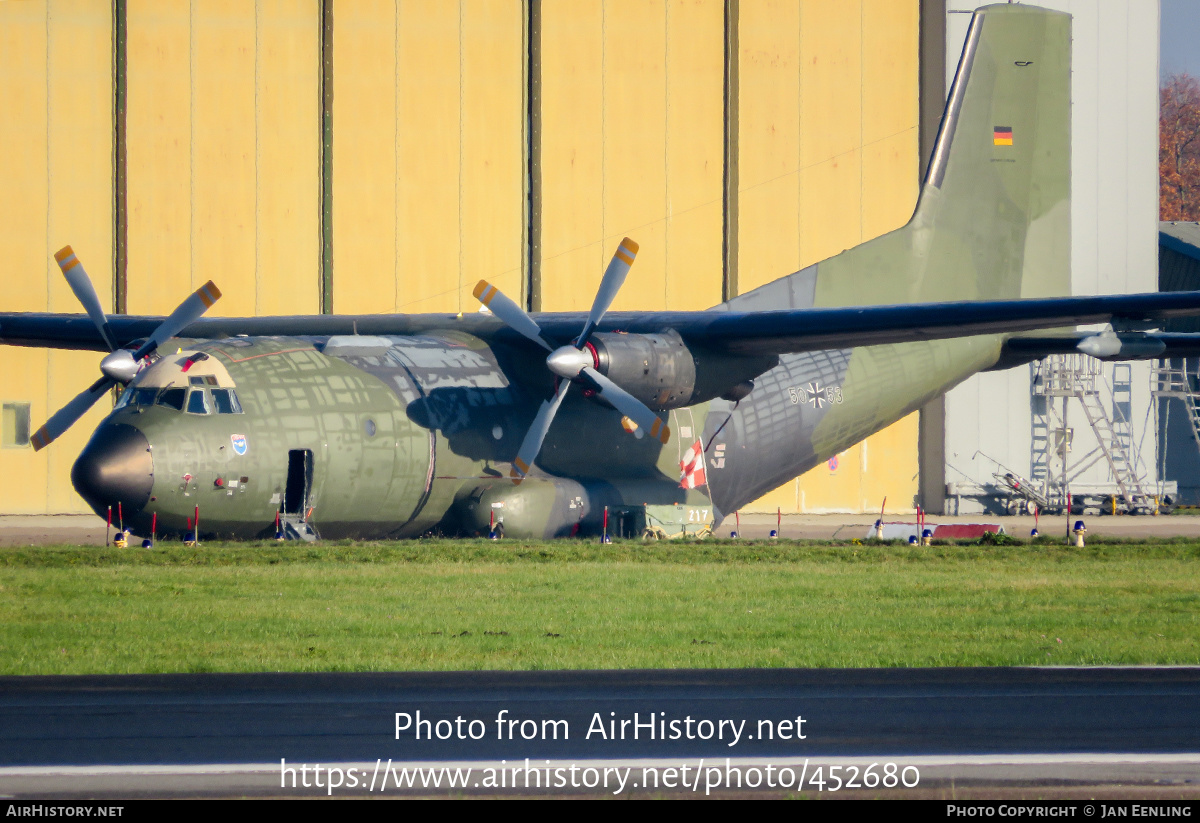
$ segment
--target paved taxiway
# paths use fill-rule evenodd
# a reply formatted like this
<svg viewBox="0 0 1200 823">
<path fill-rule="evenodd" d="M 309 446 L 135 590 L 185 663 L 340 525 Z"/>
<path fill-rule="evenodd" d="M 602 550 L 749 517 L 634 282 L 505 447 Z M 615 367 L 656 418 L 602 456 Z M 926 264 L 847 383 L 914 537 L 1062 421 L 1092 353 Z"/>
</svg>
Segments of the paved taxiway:
<svg viewBox="0 0 1200 823">
<path fill-rule="evenodd" d="M 490 764 L 523 762 L 657 764 L 717 762 L 827 765 L 895 762 L 918 765 L 926 791 L 951 782 L 1005 786 L 1137 785 L 1143 791 L 1168 789 L 1173 797 L 1200 797 L 1200 667 L 858 670 L 778 670 L 156 675 L 0 678 L 0 794 L 11 796 L 135 796 L 141 793 L 280 794 L 280 764 L 358 764 L 364 780 L 376 762 Z M 418 717 L 431 723 L 420 740 L 414 724 L 396 735 L 396 712 Z M 649 721 L 664 724 L 638 731 L 621 720 Z M 542 721 L 559 721 L 556 740 Z"/>
</svg>

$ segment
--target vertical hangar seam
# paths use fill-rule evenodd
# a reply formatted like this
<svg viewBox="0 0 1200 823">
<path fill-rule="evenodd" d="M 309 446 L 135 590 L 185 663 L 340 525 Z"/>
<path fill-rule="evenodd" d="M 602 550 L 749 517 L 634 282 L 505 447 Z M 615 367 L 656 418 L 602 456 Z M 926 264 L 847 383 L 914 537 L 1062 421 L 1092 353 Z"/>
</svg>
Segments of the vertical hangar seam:
<svg viewBox="0 0 1200 823">
<path fill-rule="evenodd" d="M 126 288 L 128 228 L 127 151 L 126 95 L 127 91 L 127 0 L 114 0 L 112 29 L 113 45 L 113 228 L 112 310 L 119 315 L 127 312 Z"/>
<path fill-rule="evenodd" d="M 724 9 L 724 23 L 723 134 L 722 227 L 722 303 L 731 299 L 738 294 L 738 214 L 739 92 L 740 75 L 739 68 L 740 55 L 739 32 L 740 0 L 727 0 Z"/>
<path fill-rule="evenodd" d="M 190 0 L 188 18 L 188 90 L 189 96 L 188 119 L 189 130 L 188 153 L 188 236 L 189 288 L 196 288 L 195 275 L 197 267 L 196 254 L 196 203 L 195 199 L 196 181 L 195 175 L 196 145 L 196 79 L 198 73 L 196 69 L 197 57 L 196 29 L 197 25 L 197 0 Z"/>
<path fill-rule="evenodd" d="M 663 7 L 664 11 L 663 69 L 662 73 L 664 88 L 663 133 L 663 164 L 664 168 L 663 187 L 665 210 L 663 232 L 664 257 L 662 277 L 663 305 L 664 310 L 670 309 L 668 288 L 671 254 L 671 234 L 670 230 L 673 220 L 673 202 L 671 197 L 670 156 L 670 117 L 671 103 L 669 78 L 671 70 L 670 53 L 671 24 L 670 3 L 666 2 Z"/>
<path fill-rule="evenodd" d="M 464 221 L 463 208 L 465 192 L 464 187 L 464 123 L 466 111 L 464 103 L 465 93 L 464 40 L 465 19 L 464 12 L 465 0 L 459 0 L 458 7 L 458 157 L 457 179 L 458 199 L 457 207 L 458 235 L 458 267 L 456 291 L 456 301 L 459 315 L 463 313 L 462 293 L 463 289 L 464 247 Z"/>
<path fill-rule="evenodd" d="M 318 34 L 320 69 L 319 91 L 320 101 L 319 111 L 320 145 L 318 156 L 320 175 L 318 217 L 320 238 L 319 289 L 320 312 L 327 315 L 333 313 L 333 232 L 332 219 L 333 197 L 333 63 L 334 53 L 333 30 L 334 23 L 333 0 L 319 0 L 320 20 Z"/>
<path fill-rule="evenodd" d="M 797 5 L 796 56 L 796 68 L 797 72 L 796 83 L 796 155 L 795 159 L 796 177 L 795 183 L 797 196 L 796 207 L 796 230 L 794 236 L 797 267 L 801 266 L 803 259 L 803 230 L 805 208 L 804 187 L 804 172 L 803 150 L 805 139 L 804 126 L 804 62 L 805 58 L 804 49 L 805 11 L 804 3 Z"/>
<path fill-rule="evenodd" d="M 262 0 L 255 0 L 254 11 L 254 74 L 253 87 L 255 116 L 254 123 L 254 187 L 253 191 L 255 220 L 254 229 L 254 308 L 253 313 L 257 316 L 262 310 L 260 294 L 262 269 L 261 262 L 261 216 L 260 197 L 261 177 L 260 173 L 262 146 L 262 130 L 260 126 L 261 106 L 259 97 L 260 85 L 262 81 L 260 68 L 262 48 L 261 31 L 261 10 Z"/>
<path fill-rule="evenodd" d="M 44 96 L 45 168 L 47 188 L 49 188 L 51 161 L 50 139 L 51 103 L 51 93 L 50 4 L 47 2 L 45 16 L 45 79 Z M 44 397 L 48 412 L 54 408 L 50 387 L 56 384 L 52 371 L 53 359 L 49 350 L 43 353 L 46 364 L 46 383 Z M 47 195 L 45 210 L 43 237 L 49 240 L 51 202 L 51 198 Z M 51 499 L 53 469 L 49 469 L 44 473 L 46 500 Z M 47 311 L 51 310 L 50 301 L 50 281 L 48 273 L 43 280 L 45 291 L 45 300 L 44 305 Z"/>
<path fill-rule="evenodd" d="M 864 130 L 865 108 L 864 89 L 866 84 L 864 79 L 866 68 L 864 64 L 864 15 L 863 0 L 860 0 L 858 49 L 859 53 L 859 142 L 859 160 L 858 165 L 859 175 L 859 201 L 858 244 L 862 243 L 864 239 L 865 209 L 865 194 L 864 173 L 866 158 Z"/>
<path fill-rule="evenodd" d="M 525 203 L 528 259 L 526 304 L 529 311 L 540 311 L 542 304 L 542 263 L 541 254 L 542 218 L 542 109 L 541 80 L 541 0 L 525 0 L 527 41 L 524 58 L 526 65 L 526 126 L 528 131 L 525 137 L 527 187 Z"/>
<path fill-rule="evenodd" d="M 401 166 L 400 139 L 400 16 L 399 0 L 394 0 L 393 7 L 393 136 L 392 140 L 393 160 L 393 257 L 392 261 L 393 279 L 394 311 L 400 312 L 400 219 L 400 170 Z"/>
</svg>

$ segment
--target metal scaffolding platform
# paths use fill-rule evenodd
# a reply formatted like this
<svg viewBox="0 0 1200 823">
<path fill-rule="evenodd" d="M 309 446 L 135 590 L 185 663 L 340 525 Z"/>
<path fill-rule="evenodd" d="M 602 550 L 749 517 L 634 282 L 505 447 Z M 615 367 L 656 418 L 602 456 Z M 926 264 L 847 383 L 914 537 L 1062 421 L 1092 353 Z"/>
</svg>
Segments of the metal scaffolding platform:
<svg viewBox="0 0 1200 823">
<path fill-rule="evenodd" d="M 1152 396 L 1156 403 L 1162 398 L 1177 398 L 1183 400 L 1188 416 L 1190 429 L 1197 446 L 1200 447 L 1200 391 L 1196 390 L 1200 382 L 1200 360 L 1196 369 L 1188 370 L 1188 361 L 1183 359 L 1173 360 L 1155 360 L 1152 374 Z M 1165 452 L 1166 444 L 1160 445 L 1160 451 Z"/>
<path fill-rule="evenodd" d="M 1151 390 L 1156 439 L 1157 457 L 1156 471 L 1159 477 L 1167 477 L 1169 472 L 1177 478 L 1170 482 L 1174 487 L 1170 492 L 1178 501 L 1180 481 L 1190 476 L 1187 469 L 1181 469 L 1180 462 L 1189 452 L 1193 456 L 1197 453 L 1185 446 L 1172 448 L 1168 442 L 1169 433 L 1172 428 L 1170 419 L 1172 404 L 1163 401 L 1173 399 L 1180 401 L 1186 418 L 1186 424 L 1196 448 L 1200 451 L 1200 360 L 1172 359 L 1154 361 L 1151 379 Z M 1183 484 L 1190 486 L 1195 482 L 1192 477 Z M 1194 503 L 1194 496 L 1188 499 Z"/>
<path fill-rule="evenodd" d="M 1068 503 L 1075 512 L 1090 508 L 1128 513 L 1156 512 L 1159 502 L 1139 473 L 1133 436 L 1131 368 L 1125 363 L 1115 366 L 1111 388 L 1105 385 L 1098 360 L 1081 354 L 1053 355 L 1032 365 L 1031 470 L 1028 481 L 1010 472 L 1001 479 L 1016 495 L 1049 511 L 1067 511 Z M 1072 455 L 1074 431 L 1070 424 L 1071 411 L 1077 405 L 1095 436 L 1096 446 L 1083 455 Z M 1111 485 L 1077 485 L 1080 477 L 1100 461 L 1107 463 Z M 1108 409 L 1102 398 L 1101 387 L 1110 388 L 1111 402 Z"/>
</svg>

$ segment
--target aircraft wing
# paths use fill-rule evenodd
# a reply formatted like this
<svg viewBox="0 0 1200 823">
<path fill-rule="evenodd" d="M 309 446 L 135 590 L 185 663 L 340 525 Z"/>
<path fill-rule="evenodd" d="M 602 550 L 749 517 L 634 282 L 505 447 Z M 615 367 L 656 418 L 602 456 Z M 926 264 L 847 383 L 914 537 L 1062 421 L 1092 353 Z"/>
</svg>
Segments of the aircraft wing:
<svg viewBox="0 0 1200 823">
<path fill-rule="evenodd" d="M 609 312 L 595 329 L 608 332 L 654 333 L 673 328 L 691 345 L 726 354 L 751 356 L 995 334 L 1009 335 L 1039 330 L 1108 323 L 1127 328 L 1155 327 L 1170 319 L 1200 315 L 1200 291 L 1122 295 L 798 309 L 779 311 L 732 312 L 722 309 L 697 312 Z M 375 315 L 322 315 L 237 318 L 205 317 L 186 326 L 178 337 L 202 339 L 248 336 L 408 335 L 455 329 L 495 342 L 533 345 L 486 312 L 465 314 Z M 108 348 L 87 315 L 20 313 L 0 313 L 0 344 L 107 352 Z M 588 320 L 585 313 L 543 313 L 534 315 L 546 338 L 564 343 L 573 341 Z M 120 347 L 148 337 L 164 318 L 113 314 L 109 319 L 113 336 Z M 1065 337 L 1009 339 L 1013 352 L 1020 348 L 1026 359 L 1063 350 Z M 1177 357 L 1197 346 L 1193 335 L 1126 335 L 1127 340 L 1160 339 Z M 1069 350 L 1096 334 L 1083 334 Z"/>
<path fill-rule="evenodd" d="M 784 311 L 740 313 L 717 311 L 688 314 L 696 319 L 672 326 L 686 339 L 732 354 L 758 355 L 952 338 L 989 334 L 1008 334 L 1081 325 L 1112 323 L 1121 326 L 1155 327 L 1172 318 L 1200 315 L 1200 291 L 993 301 L 974 301 L 788 310 Z M 619 314 L 611 319 L 619 323 Z"/>
</svg>

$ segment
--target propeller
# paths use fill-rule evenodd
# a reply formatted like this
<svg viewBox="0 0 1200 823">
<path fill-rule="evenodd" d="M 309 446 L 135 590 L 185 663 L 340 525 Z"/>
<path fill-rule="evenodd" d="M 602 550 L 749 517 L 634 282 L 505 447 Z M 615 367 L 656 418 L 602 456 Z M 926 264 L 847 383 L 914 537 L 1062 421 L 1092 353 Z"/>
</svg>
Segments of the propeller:
<svg viewBox="0 0 1200 823">
<path fill-rule="evenodd" d="M 211 280 L 187 298 L 160 324 L 136 351 L 117 347 L 106 315 L 95 290 L 81 263 L 69 245 L 53 255 L 72 290 L 97 328 L 110 353 L 102 359 L 100 366 L 103 376 L 52 416 L 30 439 L 35 451 L 45 448 L 73 425 L 114 385 L 129 383 L 137 373 L 139 363 L 156 350 L 158 346 L 175 336 L 212 306 L 221 295 Z"/>
<path fill-rule="evenodd" d="M 78 258 L 69 245 L 55 253 L 54 258 L 73 292 L 97 328 L 111 353 L 117 348 L 103 308 L 91 281 Z"/>
<path fill-rule="evenodd" d="M 647 433 L 664 444 L 669 441 L 670 427 L 652 410 L 595 369 L 592 355 L 584 350 L 592 333 L 608 310 L 625 280 L 637 254 L 638 244 L 626 237 L 621 242 L 603 276 L 583 330 L 573 344 L 554 349 L 544 338 L 536 321 L 517 304 L 492 285 L 481 279 L 472 293 L 497 317 L 511 328 L 548 351 L 547 366 L 558 378 L 553 394 L 542 403 L 514 458 L 511 476 L 518 483 L 527 475 L 540 450 L 552 422 L 572 382 L 581 382 L 604 399 L 636 425 L 632 432 L 640 439 Z"/>
</svg>

